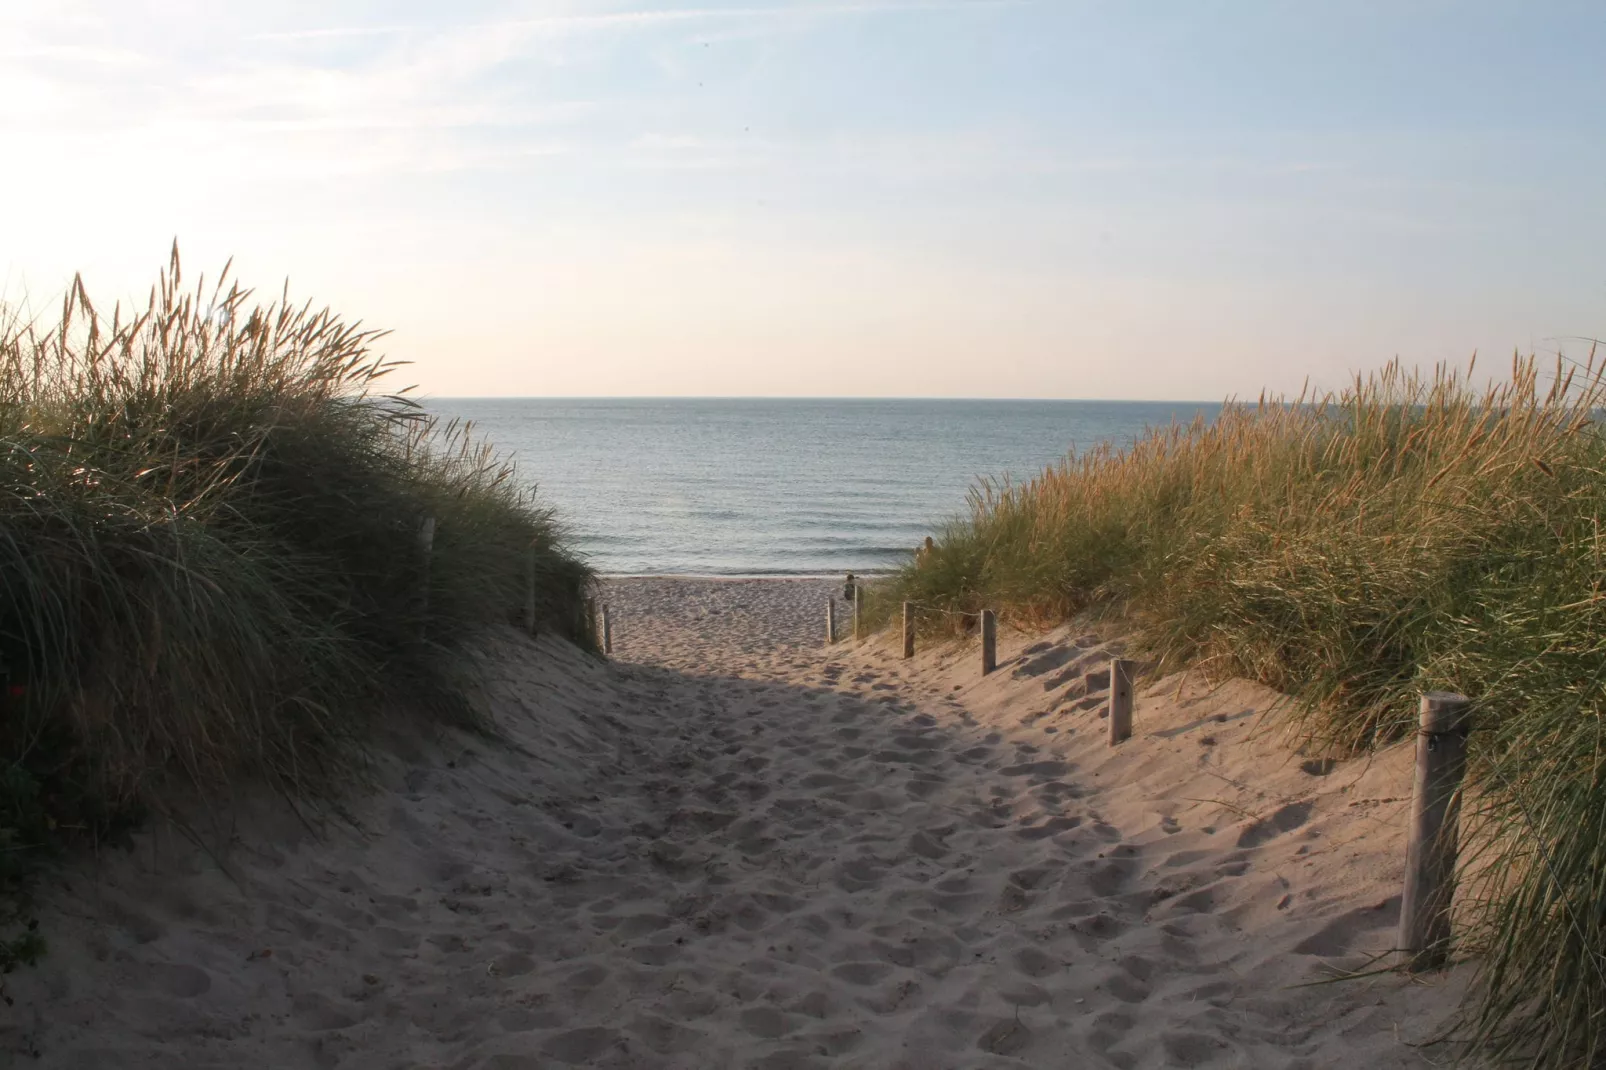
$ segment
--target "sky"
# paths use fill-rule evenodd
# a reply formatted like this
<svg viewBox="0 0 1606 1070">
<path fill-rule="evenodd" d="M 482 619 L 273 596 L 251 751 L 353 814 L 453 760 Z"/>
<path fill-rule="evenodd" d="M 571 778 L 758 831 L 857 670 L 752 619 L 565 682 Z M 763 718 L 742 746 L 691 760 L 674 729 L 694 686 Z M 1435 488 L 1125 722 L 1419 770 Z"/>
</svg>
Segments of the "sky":
<svg viewBox="0 0 1606 1070">
<path fill-rule="evenodd" d="M 100 303 L 145 293 L 176 237 L 191 274 L 233 261 L 239 278 L 274 294 L 288 277 L 292 294 L 393 332 L 382 345 L 433 396 L 868 396 L 1213 399 L 1336 384 L 1397 356 L 1410 365 L 1558 351 L 1581 358 L 1606 326 L 1606 7 L 1584 2 L 915 0 L 453 0 L 292 0 L 232 4 L 178 0 L 5 0 L 0 5 L 0 298 L 46 309 L 78 271 Z"/>
</svg>

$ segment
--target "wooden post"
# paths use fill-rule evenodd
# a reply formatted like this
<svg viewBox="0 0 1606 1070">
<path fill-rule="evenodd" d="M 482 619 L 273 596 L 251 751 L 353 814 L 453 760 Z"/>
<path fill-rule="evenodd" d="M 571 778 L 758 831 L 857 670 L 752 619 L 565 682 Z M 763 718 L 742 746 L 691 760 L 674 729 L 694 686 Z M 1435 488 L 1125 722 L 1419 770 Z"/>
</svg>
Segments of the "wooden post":
<svg viewBox="0 0 1606 1070">
<path fill-rule="evenodd" d="M 602 607 L 602 646 L 604 655 L 612 655 L 611 621 L 610 607 L 605 603 Z"/>
<path fill-rule="evenodd" d="M 1413 971 L 1436 969 L 1445 963 L 1451 936 L 1451 916 L 1458 846 L 1458 819 L 1461 783 L 1465 770 L 1469 699 L 1456 693 L 1431 692 L 1421 695 L 1409 842 L 1399 935 L 1399 949 L 1407 956 L 1406 967 Z"/>
<path fill-rule="evenodd" d="M 834 598 L 828 598 L 826 608 L 826 641 L 828 645 L 834 644 L 836 640 L 836 632 Z"/>
<path fill-rule="evenodd" d="M 525 567 L 525 593 L 522 622 L 525 631 L 533 638 L 536 634 L 536 584 L 537 564 L 536 551 L 533 547 L 527 552 Z"/>
<path fill-rule="evenodd" d="M 424 516 L 420 522 L 417 533 L 417 544 L 420 561 L 420 577 L 417 597 L 418 611 L 418 637 L 421 642 L 426 637 L 429 602 L 429 593 L 431 574 L 431 563 L 436 525 L 436 519 L 432 516 Z"/>
<path fill-rule="evenodd" d="M 903 658 L 913 658 L 915 646 L 915 616 L 913 603 L 906 600 L 903 604 Z"/>
<path fill-rule="evenodd" d="M 1110 665 L 1110 689 L 1108 701 L 1109 743 L 1113 746 L 1129 739 L 1132 733 L 1132 713 L 1133 695 L 1132 682 L 1135 666 L 1131 660 L 1112 659 Z"/>
<path fill-rule="evenodd" d="M 997 664 L 996 647 L 996 616 L 993 610 L 985 609 L 980 613 L 982 657 L 982 671 L 983 675 L 989 674 L 996 669 Z"/>
<path fill-rule="evenodd" d="M 583 601 L 583 614 L 582 633 L 589 633 L 595 643 L 598 638 L 595 599 L 587 596 Z"/>
<path fill-rule="evenodd" d="M 863 588 L 862 583 L 856 583 L 853 596 L 853 636 L 856 641 L 862 636 L 862 626 Z"/>
</svg>

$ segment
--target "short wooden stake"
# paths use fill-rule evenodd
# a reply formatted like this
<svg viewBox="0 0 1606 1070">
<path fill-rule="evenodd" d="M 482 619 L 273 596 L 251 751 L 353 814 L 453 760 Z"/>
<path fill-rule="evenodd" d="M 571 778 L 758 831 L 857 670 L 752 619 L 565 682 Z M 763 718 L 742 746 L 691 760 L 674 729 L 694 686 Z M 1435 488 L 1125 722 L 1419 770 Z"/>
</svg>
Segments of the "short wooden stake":
<svg viewBox="0 0 1606 1070">
<path fill-rule="evenodd" d="M 835 644 L 836 638 L 835 611 L 835 598 L 828 598 L 826 606 L 826 644 Z"/>
<path fill-rule="evenodd" d="M 856 584 L 854 588 L 853 599 L 853 637 L 856 641 L 862 637 L 863 599 L 863 584 Z"/>
<path fill-rule="evenodd" d="M 602 646 L 604 655 L 611 655 L 612 651 L 611 618 L 610 606 L 604 604 L 601 611 L 602 627 Z"/>
<path fill-rule="evenodd" d="M 993 610 L 983 609 L 980 615 L 981 624 L 982 674 L 987 675 L 997 668 L 996 642 L 997 637 L 996 616 Z"/>
<path fill-rule="evenodd" d="M 1135 667 L 1134 661 L 1112 658 L 1110 665 L 1110 691 L 1108 701 L 1109 740 L 1111 747 L 1130 738 L 1132 731 L 1133 690 L 1132 683 Z"/>
<path fill-rule="evenodd" d="M 433 542 L 436 529 L 436 519 L 431 516 L 424 516 L 420 522 L 417 533 L 417 545 L 420 563 L 419 568 L 419 586 L 417 596 L 418 636 L 421 642 L 426 636 L 429 605 L 429 592 L 431 576 L 431 562 L 433 551 Z"/>
<path fill-rule="evenodd" d="M 1469 700 L 1458 693 L 1430 692 L 1421 696 L 1408 850 L 1398 944 L 1409 971 L 1437 970 L 1447 958 L 1451 936 L 1451 915 L 1458 847 L 1458 820 L 1461 782 L 1465 771 Z"/>
<path fill-rule="evenodd" d="M 582 634 L 588 633 L 595 643 L 598 639 L 598 633 L 595 600 L 590 597 L 585 597 L 582 604 L 582 622 L 581 626 Z"/>
<path fill-rule="evenodd" d="M 531 548 L 527 553 L 525 567 L 525 594 L 522 619 L 524 630 L 532 637 L 536 635 L 536 591 L 537 557 L 535 549 Z"/>
<path fill-rule="evenodd" d="M 903 645 L 903 658 L 913 658 L 915 646 L 915 619 L 913 602 L 905 601 L 903 605 L 902 633 Z"/>
</svg>

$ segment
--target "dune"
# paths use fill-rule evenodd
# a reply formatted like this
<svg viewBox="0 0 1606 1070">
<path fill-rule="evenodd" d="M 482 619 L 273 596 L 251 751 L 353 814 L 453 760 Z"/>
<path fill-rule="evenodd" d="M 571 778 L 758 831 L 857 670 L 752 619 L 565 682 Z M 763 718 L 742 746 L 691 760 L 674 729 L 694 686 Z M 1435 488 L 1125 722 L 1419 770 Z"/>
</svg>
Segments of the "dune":
<svg viewBox="0 0 1606 1070">
<path fill-rule="evenodd" d="M 905 662 L 890 638 L 824 646 L 824 600 L 840 588 L 828 581 L 610 580 L 605 590 L 614 618 L 615 660 L 602 663 L 557 640 L 498 635 L 480 655 L 480 700 L 501 735 L 399 736 L 374 762 L 374 787 L 310 823 L 279 800 L 251 795 L 142 831 L 131 846 L 70 859 L 42 888 L 41 922 L 52 949 L 41 965 L 6 978 L 11 1005 L 0 1009 L 0 1055 L 40 1067 L 636 1068 L 1425 1067 L 1466 980 L 1460 971 L 1409 981 L 1388 973 L 1348 979 L 1390 948 L 1398 915 L 1411 756 L 1399 748 L 1353 763 L 1291 752 L 1275 730 L 1276 694 L 1240 681 L 1214 687 L 1193 676 L 1141 680 L 1132 740 L 1111 749 L 1103 733 L 1100 668 L 1120 641 L 1066 627 L 1041 635 L 1002 634 L 999 670 L 982 678 L 974 644 L 938 644 Z"/>
</svg>

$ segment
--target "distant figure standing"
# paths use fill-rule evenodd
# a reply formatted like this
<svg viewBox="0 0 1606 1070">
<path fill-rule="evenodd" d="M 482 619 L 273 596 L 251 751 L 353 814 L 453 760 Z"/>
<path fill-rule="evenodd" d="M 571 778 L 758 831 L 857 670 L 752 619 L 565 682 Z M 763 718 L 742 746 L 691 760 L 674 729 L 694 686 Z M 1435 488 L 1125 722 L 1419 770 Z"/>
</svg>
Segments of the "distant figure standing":
<svg viewBox="0 0 1606 1070">
<path fill-rule="evenodd" d="M 917 568 L 926 564 L 934 554 L 935 548 L 934 540 L 930 535 L 926 536 L 922 545 L 917 550 L 915 556 L 915 563 Z"/>
<path fill-rule="evenodd" d="M 846 576 L 843 592 L 843 596 L 844 600 L 850 603 L 854 601 L 856 589 L 856 582 L 853 574 L 850 571 Z"/>
</svg>

